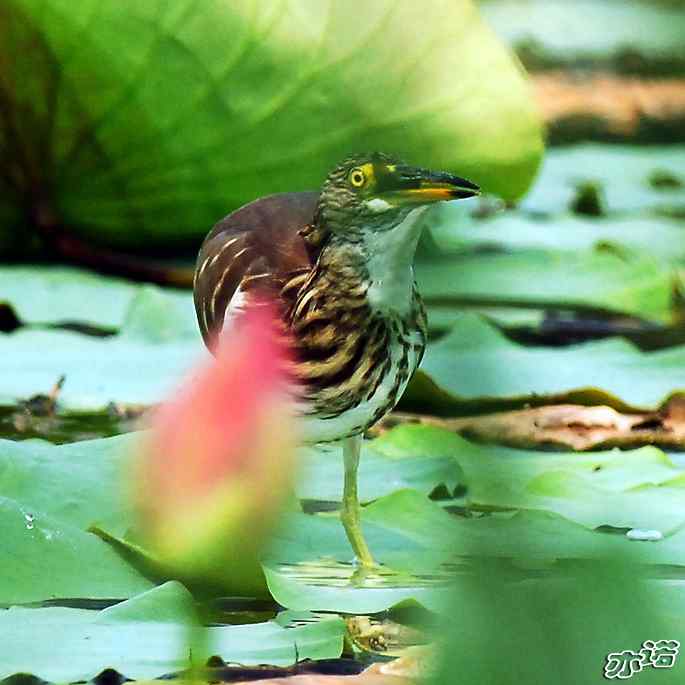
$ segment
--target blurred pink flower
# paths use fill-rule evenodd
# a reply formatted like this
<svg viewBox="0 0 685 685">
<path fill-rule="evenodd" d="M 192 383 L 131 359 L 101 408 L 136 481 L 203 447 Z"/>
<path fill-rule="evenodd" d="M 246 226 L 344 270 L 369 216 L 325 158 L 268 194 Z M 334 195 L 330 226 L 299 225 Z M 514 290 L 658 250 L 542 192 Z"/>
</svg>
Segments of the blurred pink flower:
<svg viewBox="0 0 685 685">
<path fill-rule="evenodd" d="M 145 438 L 135 473 L 134 493 L 146 541 L 162 562 L 183 574 L 195 576 L 225 586 L 244 587 L 257 572 L 260 588 L 263 584 L 257 558 L 290 490 L 296 447 L 288 388 L 289 344 L 273 308 L 262 301 L 235 319 L 231 330 L 217 341 L 214 359 L 200 367 L 154 415 L 150 432 Z"/>
</svg>

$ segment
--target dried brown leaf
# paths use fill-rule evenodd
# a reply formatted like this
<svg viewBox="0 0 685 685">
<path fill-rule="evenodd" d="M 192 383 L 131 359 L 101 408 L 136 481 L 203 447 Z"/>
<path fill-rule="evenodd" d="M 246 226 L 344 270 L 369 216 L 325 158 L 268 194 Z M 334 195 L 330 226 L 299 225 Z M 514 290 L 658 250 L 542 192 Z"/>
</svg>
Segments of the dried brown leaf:
<svg viewBox="0 0 685 685">
<path fill-rule="evenodd" d="M 647 445 L 655 445 L 665 448 L 685 449 L 685 401 L 679 397 L 675 397 L 659 411 L 642 413 L 622 413 L 608 406 L 554 405 L 462 418 L 446 419 L 415 414 L 394 414 L 382 422 L 376 432 L 381 432 L 399 423 L 420 423 L 442 427 L 478 441 L 498 443 L 523 448 L 550 446 L 581 451 L 612 447 L 632 448 Z"/>
</svg>

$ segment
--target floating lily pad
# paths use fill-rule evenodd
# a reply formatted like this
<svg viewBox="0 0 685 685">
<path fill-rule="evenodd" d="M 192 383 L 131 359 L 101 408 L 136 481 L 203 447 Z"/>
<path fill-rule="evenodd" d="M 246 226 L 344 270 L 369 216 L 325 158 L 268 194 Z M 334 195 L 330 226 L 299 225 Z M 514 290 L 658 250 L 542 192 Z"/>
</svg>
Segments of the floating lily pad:
<svg viewBox="0 0 685 685">
<path fill-rule="evenodd" d="M 648 211 L 681 216 L 685 210 L 685 188 L 664 189 L 654 188 L 650 181 L 655 171 L 666 172 L 678 178 L 685 178 L 685 147 L 680 145 L 637 147 L 618 145 L 584 144 L 550 149 L 546 156 L 539 176 L 534 186 L 522 203 L 523 208 L 530 211 L 553 215 L 563 214 L 570 208 L 578 186 L 590 182 L 598 185 L 602 204 L 608 212 L 633 212 Z"/>
<path fill-rule="evenodd" d="M 644 354 L 622 338 L 613 338 L 561 348 L 526 347 L 510 341 L 488 323 L 475 315 L 463 315 L 450 333 L 428 348 L 422 364 L 404 397 L 405 406 L 418 406 L 442 413 L 470 413 L 499 407 L 506 408 L 555 403 L 607 404 L 621 410 L 646 410 L 658 408 L 672 395 L 685 389 L 685 346 Z"/>
<path fill-rule="evenodd" d="M 629 49 L 634 64 L 636 55 L 643 61 L 660 61 L 670 58 L 681 64 L 685 56 L 681 39 L 685 24 L 685 11 L 675 3 L 667 4 L 637 0 L 627 3 L 620 0 L 577 0 L 573 3 L 544 0 L 486 0 L 480 4 L 484 15 L 500 35 L 515 46 L 534 45 L 556 63 L 576 63 L 580 60 L 590 60 L 594 62 L 607 62 L 617 53 Z"/>
<path fill-rule="evenodd" d="M 138 435 L 127 435 L 112 438 L 78 442 L 57 446 L 38 440 L 18 442 L 0 439 L 0 493 L 20 503 L 26 511 L 34 512 L 39 511 L 63 523 L 85 530 L 91 525 L 103 521 L 130 520 L 122 484 L 126 463 L 138 439 Z"/>
<path fill-rule="evenodd" d="M 65 608 L 13 608 L 0 614 L 0 630 L 5 637 L 0 645 L 0 678 L 20 672 L 31 673 L 46 680 L 67 681 L 88 680 L 106 668 L 112 668 L 130 678 L 153 678 L 190 667 L 189 653 L 192 623 L 197 620 L 191 595 L 179 583 L 168 583 L 122 603 L 98 612 Z M 249 625 L 212 627 L 207 629 L 208 653 L 219 655 L 224 661 L 255 665 L 263 663 L 289 665 L 300 659 L 336 658 L 341 654 L 345 627 L 341 619 L 333 616 L 295 627 L 284 627 L 275 621 Z"/>
<path fill-rule="evenodd" d="M 150 588 L 152 583 L 124 560 L 107 544 L 95 536 L 57 518 L 48 515 L 27 504 L 3 497 L 0 500 L 0 534 L 5 562 L 0 567 L 0 605 L 34 602 L 58 598 L 125 598 Z M 38 481 L 35 488 L 40 488 L 43 481 Z M 104 482 L 101 487 L 113 487 Z"/>
<path fill-rule="evenodd" d="M 5 355 L 6 368 L 1 371 L 0 403 L 12 404 L 19 399 L 49 392 L 60 376 L 65 375 L 65 384 L 59 399 L 62 409 L 89 410 L 104 409 L 111 402 L 146 404 L 158 402 L 170 391 L 194 361 L 204 354 L 190 293 L 103 277 L 82 270 L 58 267 L 5 267 L 0 270 L 0 298 L 15 311 L 20 321 L 33 326 L 20 328 L 9 334 L 0 334 L 0 347 Z M 104 329 L 117 334 L 103 337 L 45 328 L 40 325 L 72 323 Z"/>
<path fill-rule="evenodd" d="M 519 510 L 532 509 L 557 513 L 568 519 L 592 529 L 607 526 L 618 528 L 656 529 L 665 534 L 679 529 L 685 522 L 685 471 L 660 450 L 650 447 L 627 451 L 615 450 L 591 453 L 543 453 L 492 445 L 479 445 L 438 428 L 404 425 L 375 440 L 377 451 L 389 453 L 421 452 L 431 454 L 451 454 L 463 470 L 464 480 L 468 487 L 467 502 L 482 509 Z"/>
<path fill-rule="evenodd" d="M 439 486 L 445 486 L 450 493 L 460 481 L 461 475 L 458 465 L 449 455 L 430 455 L 425 449 L 405 452 L 399 455 L 388 455 L 373 448 L 376 443 L 366 441 L 362 449 L 362 456 L 359 469 L 359 497 L 362 502 L 367 502 L 405 488 L 411 488 L 428 495 Z M 299 499 L 341 501 L 343 481 L 343 464 L 342 447 L 338 444 L 324 444 L 313 448 L 302 450 L 303 463 L 296 482 L 296 491 Z"/>
<path fill-rule="evenodd" d="M 269 590 L 276 601 L 290 609 L 299 610 L 313 609 L 351 613 L 374 613 L 407 601 L 416 602 L 436 610 L 444 603 L 453 572 L 450 566 L 453 556 L 440 544 L 451 523 L 451 517 L 416 491 L 406 490 L 381 499 L 364 509 L 364 532 L 373 554 L 385 566 L 368 572 L 360 571 L 353 562 L 353 555 L 338 516 L 312 516 L 294 514 L 287 518 L 274 540 L 264 562 L 264 569 Z M 417 535 L 416 526 L 423 526 L 425 534 L 431 527 L 431 521 L 441 524 L 426 535 Z M 378 507 L 382 510 L 375 516 Z"/>
<path fill-rule="evenodd" d="M 419 261 L 416 265 L 416 274 L 422 294 L 429 308 L 429 323 L 433 306 L 444 309 L 450 305 L 453 313 L 465 307 L 507 307 L 593 310 L 627 314 L 663 322 L 670 318 L 673 281 L 672 269 L 650 257 L 602 249 L 592 251 L 571 253 L 558 251 L 528 250 L 509 253 L 473 253 Z M 446 321 L 444 315 L 436 323 L 459 321 L 454 315 Z"/>
<path fill-rule="evenodd" d="M 544 250 L 559 253 L 573 252 L 590 253 L 600 245 L 613 245 L 619 254 L 623 251 L 625 260 L 631 258 L 631 252 L 649 255 L 666 262 L 675 262 L 685 257 L 685 231 L 682 221 L 666 217 L 637 215 L 633 216 L 591 219 L 568 215 L 557 216 L 552 219 L 537 218 L 520 211 L 503 212 L 485 220 L 467 220 L 463 212 L 456 207 L 456 203 L 447 203 L 432 215 L 431 234 L 443 254 L 462 255 L 470 250 L 511 252 Z M 536 271 L 536 281 L 541 275 Z"/>
<path fill-rule="evenodd" d="M 123 334 L 102 339 L 64 331 L 19 329 L 13 333 L 0 336 L 0 404 L 14 404 L 18 399 L 48 392 L 60 376 L 65 375 L 65 382 L 59 398 L 60 406 L 66 410 L 85 410 L 104 409 L 112 402 L 139 404 L 155 404 L 172 392 L 183 376 L 205 353 L 200 338 L 175 339 L 162 344 Z"/>
<path fill-rule="evenodd" d="M 591 549 L 603 554 L 609 544 L 619 549 L 632 544 L 624 535 L 612 536 L 595 531 L 603 527 L 657 529 L 666 536 L 660 543 L 639 549 L 644 563 L 685 564 L 683 471 L 657 449 L 591 454 L 551 454 L 476 445 L 446 431 L 423 426 L 405 426 L 389 432 L 367 444 L 362 460 L 371 462 L 364 498 L 379 498 L 364 508 L 364 527 L 370 546 L 382 566 L 378 572 L 360 573 L 352 563 L 352 553 L 337 514 L 288 514 L 271 543 L 263 565 L 269 590 L 281 605 L 295 609 L 372 613 L 405 601 L 415 601 L 438 610 L 456 573 L 469 572 L 471 556 L 523 559 L 529 556 L 549 561 L 560 558 L 582 558 Z M 115 476 L 137 435 L 59 446 L 35 442 L 0 447 L 4 491 L 12 495 L 4 515 L 15 557 L 26 560 L 0 584 L 0 602 L 24 602 L 56 597 L 127 597 L 141 589 L 134 582 L 147 584 L 132 567 L 162 579 L 165 573 L 142 548 L 134 547 L 122 536 L 135 522 L 120 501 L 121 481 Z M 330 471 L 339 464 L 338 455 L 327 451 L 312 459 L 296 480 L 297 489 L 311 497 L 337 499 L 340 476 Z M 453 517 L 424 494 L 441 481 L 450 486 L 462 473 L 468 496 L 457 505 L 504 513 L 475 518 Z M 97 520 L 109 535 L 109 545 L 83 530 Z M 510 531 L 528 531 L 530 544 L 520 550 L 511 540 Z M 380 482 L 382 463 L 392 488 L 415 484 L 424 492 L 405 488 L 385 494 L 390 488 Z M 432 465 L 430 476 L 414 467 L 421 462 Z M 52 573 L 43 573 L 48 559 Z M 91 578 L 91 566 L 99 571 Z"/>
<path fill-rule="evenodd" d="M 164 289 L 149 285 L 141 285 L 122 279 L 110 277 L 76 268 L 41 265 L 37 266 L 3 266 L 0 270 L 0 303 L 11 307 L 21 323 L 37 325 L 75 323 L 116 331 L 123 327 L 139 329 L 143 312 L 149 329 L 180 337 L 196 330 L 195 314 L 190 293 L 178 290 Z"/>
<path fill-rule="evenodd" d="M 685 563 L 685 532 L 681 529 L 655 544 L 633 542 L 620 532 L 614 535 L 592 530 L 549 511 L 529 509 L 508 516 L 492 515 L 475 518 L 457 518 L 446 513 L 440 506 L 414 491 L 405 490 L 381 499 L 365 508 L 363 514 L 365 536 L 375 556 L 385 566 L 370 572 L 359 571 L 351 564 L 349 548 L 339 521 L 335 518 L 294 515 L 285 523 L 290 534 L 280 533 L 273 542 L 272 551 L 265 561 L 264 568 L 270 592 L 281 605 L 298 610 L 316 609 L 357 613 L 377 612 L 402 602 L 417 602 L 438 612 L 444 611 L 446 598 L 457 577 L 472 575 L 477 569 L 476 560 L 504 564 L 511 578 L 526 578 L 531 563 L 539 568 L 553 567 L 557 560 L 601 559 L 630 551 L 640 563 L 679 566 L 682 574 Z M 602 495 L 605 491 L 585 492 L 581 495 Z"/>
<path fill-rule="evenodd" d="M 511 512 L 507 515 L 487 515 L 480 518 L 455 518 L 415 491 L 403 490 L 382 498 L 363 509 L 364 530 L 372 550 L 386 568 L 370 573 L 359 572 L 350 564 L 349 549 L 337 517 L 293 515 L 276 538 L 265 562 L 266 580 L 276 601 L 296 609 L 324 608 L 330 610 L 365 612 L 378 611 L 394 602 L 413 600 L 440 611 L 447 587 L 458 574 L 471 574 L 473 558 L 500 558 L 524 569 L 531 562 L 552 564 L 559 559 L 600 559 L 629 550 L 640 563 L 685 565 L 685 490 L 682 486 L 684 471 L 658 449 L 648 448 L 626 452 L 614 451 L 592 454 L 552 454 L 473 444 L 449 432 L 422 426 L 407 426 L 395 429 L 374 441 L 374 449 L 394 458 L 417 452 L 427 457 L 452 456 L 463 469 L 468 489 L 466 503 L 490 511 Z M 660 529 L 666 536 L 659 544 L 636 546 L 622 532 L 630 528 Z M 616 529 L 617 535 L 602 533 L 603 529 Z"/>
</svg>

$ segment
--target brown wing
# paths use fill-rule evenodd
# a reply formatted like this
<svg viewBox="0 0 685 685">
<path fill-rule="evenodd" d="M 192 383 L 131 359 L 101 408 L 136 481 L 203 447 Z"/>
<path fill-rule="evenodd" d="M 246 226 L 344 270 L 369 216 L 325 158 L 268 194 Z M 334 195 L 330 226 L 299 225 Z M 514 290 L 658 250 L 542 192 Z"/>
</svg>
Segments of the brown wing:
<svg viewBox="0 0 685 685">
<path fill-rule="evenodd" d="M 258 285 L 278 291 L 291 274 L 312 268 L 312 262 L 299 231 L 312 221 L 318 197 L 316 192 L 276 194 L 256 200 L 231 213 L 215 225 L 206 238 L 199 252 L 194 279 L 194 301 L 200 329 L 207 346 L 222 328 L 228 304 L 236 291 Z"/>
</svg>

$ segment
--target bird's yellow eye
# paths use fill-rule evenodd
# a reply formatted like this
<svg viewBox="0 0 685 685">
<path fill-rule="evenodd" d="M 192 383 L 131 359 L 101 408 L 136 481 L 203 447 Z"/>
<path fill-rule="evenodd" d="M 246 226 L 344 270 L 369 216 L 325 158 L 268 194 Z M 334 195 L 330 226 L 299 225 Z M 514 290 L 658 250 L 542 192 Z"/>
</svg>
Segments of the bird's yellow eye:
<svg viewBox="0 0 685 685">
<path fill-rule="evenodd" d="M 366 181 L 366 177 L 363 171 L 358 168 L 354 168 L 356 169 L 352 169 L 349 175 L 349 180 L 352 186 L 358 188 L 364 185 Z"/>
</svg>

